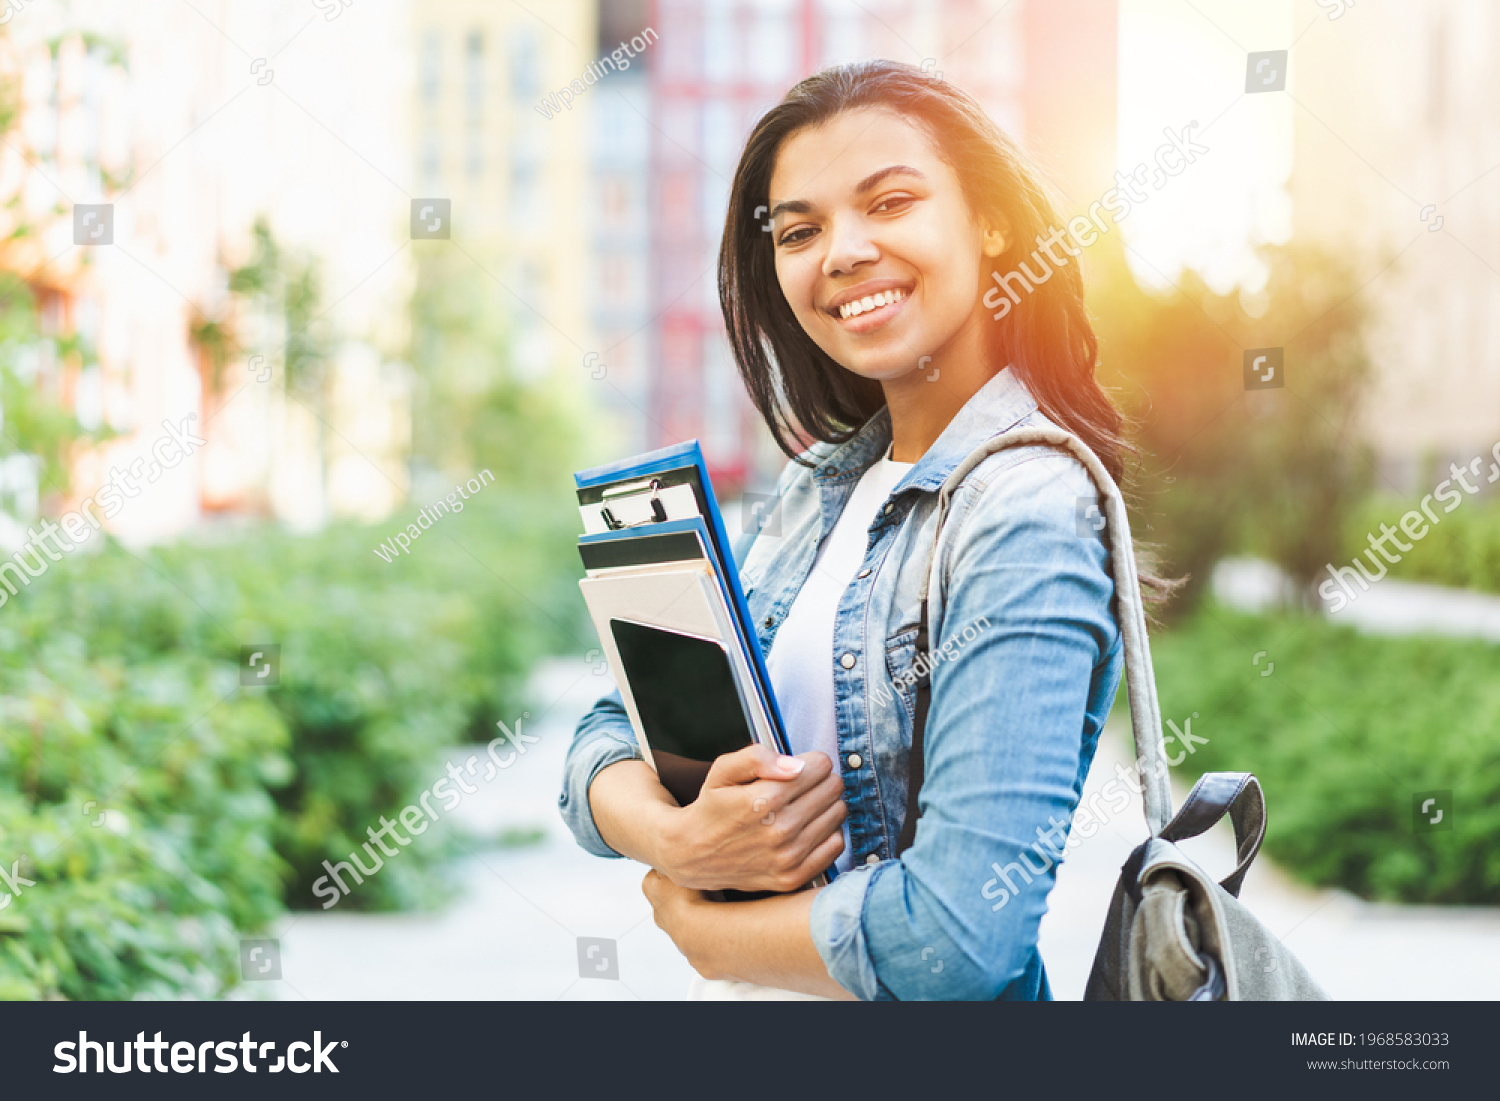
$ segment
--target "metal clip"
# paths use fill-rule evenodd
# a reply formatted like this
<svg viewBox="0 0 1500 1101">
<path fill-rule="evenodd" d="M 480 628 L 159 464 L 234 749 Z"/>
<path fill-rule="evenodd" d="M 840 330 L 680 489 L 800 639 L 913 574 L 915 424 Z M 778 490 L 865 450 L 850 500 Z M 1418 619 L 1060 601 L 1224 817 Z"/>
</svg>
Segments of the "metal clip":
<svg viewBox="0 0 1500 1101">
<path fill-rule="evenodd" d="M 656 479 L 652 479 L 648 482 L 640 482 L 608 488 L 602 494 L 601 516 L 609 530 L 614 530 L 656 522 L 663 522 L 667 520 L 666 509 L 659 498 L 660 482 Z M 609 507 L 610 502 L 617 503 L 626 498 L 635 496 L 647 492 L 651 494 L 649 502 L 652 513 L 652 517 L 628 524 L 616 517 Z"/>
</svg>

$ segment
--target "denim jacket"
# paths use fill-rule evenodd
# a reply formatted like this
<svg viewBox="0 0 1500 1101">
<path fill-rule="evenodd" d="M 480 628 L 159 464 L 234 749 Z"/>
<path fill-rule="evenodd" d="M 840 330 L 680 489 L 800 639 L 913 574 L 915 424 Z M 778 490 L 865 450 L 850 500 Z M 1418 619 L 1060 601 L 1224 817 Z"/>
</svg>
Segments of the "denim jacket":
<svg viewBox="0 0 1500 1101">
<path fill-rule="evenodd" d="M 811 910 L 811 934 L 832 978 L 861 999 L 1031 999 L 1051 997 L 1037 946 L 1040 921 L 1103 724 L 1114 700 L 1123 665 L 1109 552 L 1090 515 L 1098 494 L 1077 461 L 1047 447 L 1016 448 L 990 456 L 970 473 L 953 495 L 938 552 L 941 568 L 928 602 L 934 660 L 919 824 L 913 845 L 898 858 L 894 850 L 904 821 L 913 714 L 919 596 L 935 530 L 937 492 L 946 477 L 981 441 L 1016 428 L 1052 425 L 1009 367 L 978 390 L 891 493 L 870 527 L 867 556 L 836 611 L 832 665 L 840 759 L 855 866 L 820 891 Z M 884 453 L 892 438 L 888 410 L 883 407 L 844 445 L 814 444 L 807 454 L 814 468 L 789 463 L 778 480 L 776 508 L 759 533 L 742 536 L 733 548 L 762 651 L 766 653 L 861 474 Z M 561 812 L 581 846 L 599 856 L 615 856 L 593 823 L 586 793 L 599 769 L 640 754 L 616 689 L 581 719 L 566 761 Z"/>
</svg>

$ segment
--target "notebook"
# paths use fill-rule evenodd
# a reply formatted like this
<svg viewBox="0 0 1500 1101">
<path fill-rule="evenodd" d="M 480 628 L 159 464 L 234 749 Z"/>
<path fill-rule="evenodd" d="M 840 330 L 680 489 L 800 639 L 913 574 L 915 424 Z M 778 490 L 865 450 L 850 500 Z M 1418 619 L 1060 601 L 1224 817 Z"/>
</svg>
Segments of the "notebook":
<svg viewBox="0 0 1500 1101">
<path fill-rule="evenodd" d="M 715 758 L 757 742 L 789 754 L 787 740 L 724 524 L 697 440 L 575 474 L 578 503 L 584 531 L 578 543 L 586 574 L 579 584 L 643 756 L 678 803 L 685 806 L 695 800 Z M 811 882 L 820 886 L 836 873 L 832 867 Z M 726 897 L 759 897 L 726 891 Z"/>
</svg>

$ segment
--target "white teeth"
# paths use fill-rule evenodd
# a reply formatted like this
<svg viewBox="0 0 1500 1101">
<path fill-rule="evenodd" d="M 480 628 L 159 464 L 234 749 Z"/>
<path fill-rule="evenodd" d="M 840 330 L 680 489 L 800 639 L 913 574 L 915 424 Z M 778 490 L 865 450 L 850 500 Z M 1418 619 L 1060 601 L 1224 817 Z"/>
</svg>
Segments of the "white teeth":
<svg viewBox="0 0 1500 1101">
<path fill-rule="evenodd" d="M 839 316 L 843 319 L 849 319 L 883 306 L 892 305 L 902 300 L 906 293 L 898 289 L 892 289 L 851 301 L 839 307 Z"/>
</svg>

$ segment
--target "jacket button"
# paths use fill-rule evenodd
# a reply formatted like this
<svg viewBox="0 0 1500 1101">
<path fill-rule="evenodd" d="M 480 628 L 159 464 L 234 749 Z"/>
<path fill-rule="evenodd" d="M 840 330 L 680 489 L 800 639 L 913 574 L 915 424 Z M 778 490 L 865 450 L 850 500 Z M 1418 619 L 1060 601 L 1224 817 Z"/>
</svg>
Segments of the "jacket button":
<svg viewBox="0 0 1500 1101">
<path fill-rule="evenodd" d="M 862 767 L 863 763 L 862 755 L 856 753 L 848 754 L 847 763 L 850 768 L 856 770 Z"/>
<path fill-rule="evenodd" d="M 868 577 L 872 572 L 870 568 L 863 568 L 857 575 L 858 580 Z"/>
<path fill-rule="evenodd" d="M 872 866 L 877 864 L 881 861 L 878 853 L 872 852 L 865 858 L 864 863 L 868 866 Z"/>
<path fill-rule="evenodd" d="M 884 505 L 883 512 L 886 514 L 890 514 L 893 510 L 894 506 L 894 502 L 889 502 Z"/>
<path fill-rule="evenodd" d="M 839 660 L 840 664 L 845 670 L 852 669 L 855 665 L 857 660 L 855 656 L 852 652 L 845 652 Z"/>
<path fill-rule="evenodd" d="M 774 626 L 774 616 L 767 616 L 764 622 L 764 626 L 768 629 Z"/>
</svg>

